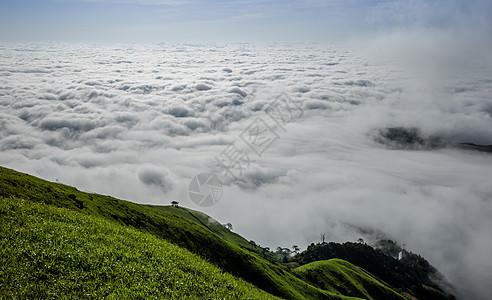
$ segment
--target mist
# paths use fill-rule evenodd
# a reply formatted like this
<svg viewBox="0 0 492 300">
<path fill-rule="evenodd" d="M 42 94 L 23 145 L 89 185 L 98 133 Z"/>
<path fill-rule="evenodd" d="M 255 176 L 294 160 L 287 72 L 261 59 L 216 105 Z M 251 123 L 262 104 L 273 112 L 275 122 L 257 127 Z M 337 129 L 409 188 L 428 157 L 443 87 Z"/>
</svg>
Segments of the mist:
<svg viewBox="0 0 492 300">
<path fill-rule="evenodd" d="M 492 278 L 492 262 L 488 257 L 492 249 L 492 184 L 492 153 L 457 148 L 458 143 L 492 145 L 492 32 L 489 1 L 391 1 L 375 5 L 364 13 L 365 29 L 350 33 L 343 43 L 151 43 L 147 44 L 39 43 L 0 44 L 0 164 L 47 179 L 75 186 L 81 190 L 107 194 L 139 203 L 167 205 L 174 199 L 184 206 L 203 211 L 222 223 L 232 223 L 236 232 L 264 247 L 299 245 L 303 250 L 323 233 L 328 241 L 355 241 L 361 237 L 369 243 L 381 238 L 390 238 L 428 259 L 457 288 L 453 292 L 461 299 L 487 299 Z M 248 153 L 250 159 L 235 179 L 221 174 L 224 185 L 221 200 L 211 207 L 199 207 L 188 198 L 188 187 L 193 176 L 205 172 L 220 173 L 216 159 L 232 144 Z M 410 128 L 425 138 L 438 137 L 440 147 L 395 146 L 381 141 L 381 131 L 388 128 Z M 276 139 L 259 155 L 251 150 L 242 138 L 246 129 L 259 119 L 270 125 Z M 287 99 L 299 112 L 280 128 L 266 112 L 278 96 Z"/>
</svg>

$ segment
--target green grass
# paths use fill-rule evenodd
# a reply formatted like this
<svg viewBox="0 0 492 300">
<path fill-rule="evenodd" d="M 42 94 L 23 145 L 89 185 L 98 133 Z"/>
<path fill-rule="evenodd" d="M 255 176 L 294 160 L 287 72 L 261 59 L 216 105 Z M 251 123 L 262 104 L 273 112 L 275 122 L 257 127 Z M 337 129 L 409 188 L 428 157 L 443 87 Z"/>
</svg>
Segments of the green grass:
<svg viewBox="0 0 492 300">
<path fill-rule="evenodd" d="M 245 280 L 274 295 L 289 299 L 333 299 L 333 294 L 317 288 L 301 280 L 289 272 L 288 268 L 273 263 L 254 253 L 242 248 L 238 245 L 221 237 L 188 219 L 173 213 L 103 195 L 82 192 L 72 187 L 57 183 L 50 182 L 6 168 L 0 167 L 0 196 L 7 197 L 16 197 L 32 201 L 70 209 L 87 215 L 103 217 L 111 221 L 153 234 L 157 237 L 165 239 L 198 255 L 229 273 Z"/>
<path fill-rule="evenodd" d="M 240 282 L 239 278 L 252 284 L 272 295 L 288 299 L 347 299 L 361 296 L 349 290 L 342 292 L 335 288 L 330 288 L 330 280 L 323 287 L 307 280 L 287 267 L 265 258 L 242 237 L 228 230 L 204 214 L 190 210 L 192 215 L 184 210 L 170 207 L 152 207 L 97 194 L 82 192 L 73 187 L 47 181 L 0 166 L 0 197 L 25 199 L 22 210 L 62 209 L 64 214 L 80 221 L 87 220 L 87 228 L 84 222 L 74 228 L 68 223 L 50 223 L 56 214 L 43 213 L 44 219 L 37 217 L 37 224 L 51 224 L 51 231 L 42 226 L 29 226 L 30 214 L 19 214 L 18 221 L 13 213 L 8 231 L 2 230 L 2 240 L 14 238 L 13 233 L 24 228 L 29 231 L 42 230 L 27 236 L 22 247 L 39 247 L 33 252 L 25 251 L 11 243 L 8 249 L 2 245 L 2 278 L 10 278 L 2 286 L 18 281 L 23 285 L 32 285 L 31 292 L 37 286 L 48 294 L 55 285 L 55 292 L 60 292 L 64 285 L 59 285 L 58 281 L 75 281 L 80 295 L 96 291 L 98 297 L 112 291 L 109 287 L 116 285 L 121 287 L 122 291 L 154 295 L 160 298 L 172 297 L 175 291 L 178 298 L 194 291 L 180 291 L 180 286 L 167 283 L 169 296 L 161 291 L 159 281 L 165 280 L 156 275 L 154 282 L 135 286 L 140 280 L 151 280 L 151 275 L 139 276 L 139 261 L 132 258 L 150 254 L 147 270 L 161 270 L 159 259 L 167 255 L 174 258 L 175 265 L 190 268 L 181 269 L 183 280 L 196 273 L 205 260 L 221 272 L 232 274 Z M 85 270 L 98 273 L 98 269 L 86 264 L 84 255 L 96 255 L 95 261 L 100 263 L 105 261 L 102 257 L 110 257 L 104 277 L 111 285 L 103 285 L 92 280 Z M 94 240 L 90 237 L 100 224 L 106 231 L 112 227 L 133 232 L 121 240 L 115 238 L 114 232 L 108 235 L 114 238 Z M 66 277 L 53 277 L 49 268 L 65 272 L 63 256 L 77 259 L 74 264 L 82 267 L 83 273 L 74 267 L 69 267 Z M 41 258 L 19 270 L 4 268 L 12 258 L 17 257 L 19 265 L 24 258 L 32 259 L 30 252 Z M 58 241 L 55 248 L 41 242 L 56 239 L 56 232 L 63 233 L 65 225 L 78 233 L 65 232 L 71 239 Z M 179 255 L 180 251 L 191 252 L 202 259 L 194 269 L 188 258 Z M 214 289 L 202 288 L 203 295 L 197 298 L 220 298 Z M 136 241 L 143 238 L 153 239 L 152 243 Z M 156 245 L 148 248 L 146 253 L 143 244 Z M 54 254 L 43 256 L 50 248 Z M 229 284 L 224 281 L 213 288 L 220 289 L 222 283 Z M 157 240 L 167 244 L 159 246 Z M 32 246 L 27 245 L 32 238 Z M 30 277 L 32 273 L 39 277 Z M 54 282 L 47 278 L 56 278 Z M 128 285 L 130 290 L 123 289 Z"/>
<path fill-rule="evenodd" d="M 272 261 L 280 261 L 283 256 L 270 252 L 259 246 L 251 243 L 240 235 L 230 230 L 209 216 L 204 213 L 181 206 L 177 207 L 169 206 L 162 206 L 148 205 L 151 207 L 176 214 L 195 222 L 210 231 L 229 241 L 230 241 L 244 248 L 254 252 Z"/>
<path fill-rule="evenodd" d="M 148 205 L 151 207 L 164 211 L 179 215 L 192 221 L 197 223 L 212 232 L 220 236 L 225 239 L 236 243 L 237 244 L 249 249 L 253 249 L 252 245 L 244 238 L 237 234 L 229 230 L 221 224 L 209 216 L 201 212 L 187 208 L 183 207 L 163 206 L 158 206 Z"/>
<path fill-rule="evenodd" d="M 77 299 L 88 298 L 92 299 L 106 297 L 110 299 L 122 298 L 133 299 L 277 299 L 249 283 L 234 277 L 186 250 L 150 234 L 98 217 L 90 216 L 64 208 L 12 198 L 0 198 L 0 267 L 0 299 L 24 298 L 43 299 L 66 297 Z"/>
<path fill-rule="evenodd" d="M 320 288 L 339 294 L 350 295 L 367 299 L 405 299 L 385 284 L 379 281 L 372 275 L 363 269 L 356 266 L 346 261 L 338 259 L 332 259 L 330 260 L 313 262 L 299 267 L 294 270 L 296 274 Z"/>
</svg>

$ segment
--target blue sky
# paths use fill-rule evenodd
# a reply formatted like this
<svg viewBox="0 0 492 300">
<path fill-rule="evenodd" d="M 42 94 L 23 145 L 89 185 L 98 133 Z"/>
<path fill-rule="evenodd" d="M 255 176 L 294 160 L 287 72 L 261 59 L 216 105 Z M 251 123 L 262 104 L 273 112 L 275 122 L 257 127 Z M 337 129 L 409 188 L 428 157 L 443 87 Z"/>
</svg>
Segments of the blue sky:
<svg viewBox="0 0 492 300">
<path fill-rule="evenodd" d="M 116 41 L 135 42 L 148 41 L 157 42 L 178 41 L 182 42 L 225 41 L 308 41 L 323 42 L 388 30 L 400 26 L 450 26 L 462 14 L 484 13 L 482 9 L 468 9 L 492 1 L 436 0 L 395 1 L 357 0 L 287 0 L 283 1 L 241 0 L 226 1 L 222 0 L 141 0 L 49 0 L 45 1 L 23 0 L 0 1 L 0 41 Z"/>
</svg>

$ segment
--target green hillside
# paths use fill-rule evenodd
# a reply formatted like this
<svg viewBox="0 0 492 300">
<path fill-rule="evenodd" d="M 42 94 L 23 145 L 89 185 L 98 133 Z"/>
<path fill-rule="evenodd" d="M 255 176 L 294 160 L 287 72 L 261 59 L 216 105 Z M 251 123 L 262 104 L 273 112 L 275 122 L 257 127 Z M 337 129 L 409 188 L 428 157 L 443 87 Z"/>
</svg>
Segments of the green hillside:
<svg viewBox="0 0 492 300">
<path fill-rule="evenodd" d="M 248 241 L 239 235 L 229 230 L 224 226 L 204 213 L 187 208 L 183 207 L 163 206 L 151 206 L 151 207 L 168 212 L 179 215 L 192 221 L 197 223 L 212 232 L 220 236 L 225 239 L 233 242 L 244 247 L 252 250 L 256 250 Z"/>
<path fill-rule="evenodd" d="M 228 230 L 206 215 L 198 212 L 170 207 L 153 207 L 116 199 L 112 197 L 79 191 L 75 188 L 61 184 L 50 182 L 0 166 L 0 197 L 10 198 L 2 201 L 2 221 L 7 223 L 1 237 L 6 244 L 2 248 L 2 266 L 7 266 L 9 261 L 20 262 L 27 261 L 26 265 L 10 263 L 10 268 L 1 268 L 2 278 L 9 278 L 2 282 L 2 287 L 13 282 L 20 282 L 17 286 L 6 291 L 16 291 L 24 289 L 26 294 L 37 294 L 38 285 L 46 294 L 63 290 L 67 280 L 78 286 L 74 293 L 109 293 L 116 296 L 135 291 L 135 296 L 150 289 L 160 298 L 170 297 L 175 293 L 180 298 L 196 285 L 197 293 L 204 293 L 200 298 L 220 298 L 219 294 L 225 292 L 223 282 L 228 289 L 237 287 L 238 298 L 256 295 L 244 281 L 248 282 L 272 295 L 288 299 L 348 299 L 359 294 L 341 293 L 336 288 L 318 287 L 292 272 L 289 268 L 265 258 L 245 239 Z M 163 274 L 182 271 L 182 278 L 204 278 L 212 275 L 206 272 L 198 274 L 200 268 L 219 271 L 218 284 L 202 285 L 195 283 L 183 283 L 183 291 L 171 283 L 161 283 Z M 174 258 L 175 263 L 183 267 L 167 264 L 163 257 L 165 251 Z M 86 264 L 92 256 L 96 262 L 95 267 Z M 71 221 L 59 221 L 60 215 L 67 216 Z M 139 264 L 142 255 L 149 255 L 148 259 Z M 261 292 L 261 300 L 272 296 Z M 110 232 L 111 227 L 127 234 Z M 134 286 L 138 280 L 142 280 L 142 287 Z M 23 231 L 29 232 L 24 236 L 14 234 Z M 115 288 L 107 290 L 106 283 Z M 49 241 L 56 241 L 52 249 Z M 153 245 L 146 250 L 144 244 Z M 59 278 L 52 274 L 65 274 Z M 27 224 L 32 219 L 36 225 Z M 209 266 L 199 257 L 214 266 Z M 158 266 L 162 257 L 162 268 Z M 92 270 L 90 275 L 84 270 Z M 142 277 L 134 274 L 147 274 Z M 227 297 L 235 295 L 232 291 Z M 74 227 L 70 224 L 81 224 Z M 135 269 L 125 269 L 131 266 Z"/>
<path fill-rule="evenodd" d="M 333 259 L 325 261 L 318 261 L 301 266 L 295 269 L 294 273 L 305 279 L 307 281 L 318 287 L 335 293 L 355 296 L 368 299 L 405 299 L 388 286 L 380 282 L 372 275 L 363 269 L 353 265 L 348 262 L 338 259 Z"/>
<path fill-rule="evenodd" d="M 362 268 L 391 286 L 396 291 L 410 295 L 422 300 L 436 300 L 438 299 L 447 300 L 456 298 L 451 294 L 446 293 L 437 283 L 447 285 L 442 275 L 421 256 L 408 252 L 406 259 L 401 261 L 394 258 L 384 253 L 397 254 L 400 249 L 390 241 L 381 241 L 380 246 L 385 246 L 380 249 L 376 249 L 364 243 L 355 243 L 347 242 L 342 244 L 333 242 L 327 243 L 312 244 L 304 251 L 291 258 L 290 261 L 303 265 L 318 261 L 329 260 L 335 258 L 341 259 Z"/>
<path fill-rule="evenodd" d="M 16 198 L 0 198 L 0 248 L 2 252 L 0 256 L 0 299 L 56 299 L 62 297 L 77 299 L 93 299 L 105 297 L 112 299 L 144 299 L 155 298 L 178 299 L 278 299 L 256 288 L 251 284 L 234 277 L 186 250 L 148 233 L 142 232 L 99 217 L 90 216 L 67 209 L 27 201 Z"/>
<path fill-rule="evenodd" d="M 209 216 L 201 212 L 180 206 L 176 207 L 172 206 L 164 206 L 148 205 L 151 207 L 176 214 L 195 222 L 210 231 L 227 240 L 235 243 L 241 247 L 254 252 L 272 261 L 280 261 L 284 256 L 269 251 L 247 240 L 238 234 L 230 230 Z"/>
<path fill-rule="evenodd" d="M 82 192 L 73 187 L 47 181 L 5 168 L 0 168 L 0 196 L 7 197 L 11 196 L 33 201 L 71 209 L 89 215 L 97 216 L 153 234 L 158 237 L 163 238 L 187 249 L 235 276 L 243 279 L 274 295 L 289 299 L 331 299 L 333 295 L 310 285 L 291 274 L 287 268 L 271 262 L 256 254 L 246 250 L 234 243 L 226 240 L 213 233 L 194 222 L 173 213 L 103 195 Z"/>
</svg>

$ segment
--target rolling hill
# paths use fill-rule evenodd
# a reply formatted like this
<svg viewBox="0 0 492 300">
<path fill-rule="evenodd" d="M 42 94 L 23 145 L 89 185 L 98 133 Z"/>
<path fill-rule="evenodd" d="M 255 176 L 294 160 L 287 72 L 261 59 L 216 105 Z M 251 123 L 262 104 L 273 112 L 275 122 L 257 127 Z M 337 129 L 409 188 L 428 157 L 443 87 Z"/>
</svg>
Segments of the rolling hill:
<svg viewBox="0 0 492 300">
<path fill-rule="evenodd" d="M 334 299 L 371 298 L 359 291 L 338 288 L 339 283 L 328 280 L 321 286 L 316 281 L 308 280 L 302 270 L 294 271 L 262 254 L 263 249 L 250 243 L 245 239 L 227 229 L 205 214 L 185 208 L 159 207 L 138 204 L 98 194 L 82 192 L 73 187 L 44 180 L 6 168 L 0 167 L 0 188 L 2 255 L 2 274 L 1 289 L 6 297 L 20 297 L 32 295 L 44 295 L 48 297 L 74 289 L 69 295 L 92 298 L 98 296 L 139 298 L 153 295 L 157 298 L 180 298 L 273 299 L 277 297 L 288 299 Z M 347 278 L 344 268 L 339 267 L 334 272 L 369 291 L 384 285 L 374 277 L 369 280 L 356 274 L 363 271 L 355 267 Z"/>
<path fill-rule="evenodd" d="M 332 259 L 330 260 L 313 262 L 299 267 L 294 270 L 294 273 L 307 281 L 320 288 L 336 293 L 353 295 L 361 298 L 372 299 L 406 299 L 393 290 L 387 285 L 381 282 L 371 274 L 364 270 L 346 261 L 339 259 Z"/>
<path fill-rule="evenodd" d="M 398 254 L 401 249 L 391 241 L 379 241 L 386 246 L 380 249 L 376 249 L 364 243 L 357 243 L 347 242 L 342 244 L 333 242 L 327 243 L 312 244 L 304 251 L 294 256 L 290 260 L 301 265 L 301 268 L 322 261 L 330 260 L 335 258 L 343 260 L 362 268 L 376 278 L 386 283 L 400 293 L 412 296 L 421 300 L 434 300 L 439 299 L 446 300 L 455 299 L 454 295 L 448 293 L 440 286 L 450 287 L 440 273 L 421 256 L 408 252 L 405 260 L 398 260 L 386 254 L 384 249 L 389 247 Z"/>
</svg>

